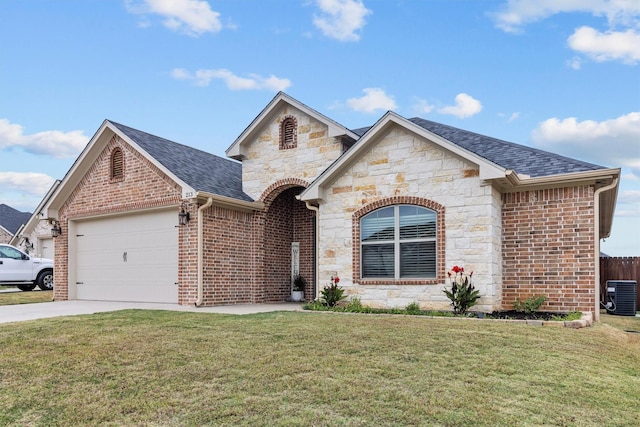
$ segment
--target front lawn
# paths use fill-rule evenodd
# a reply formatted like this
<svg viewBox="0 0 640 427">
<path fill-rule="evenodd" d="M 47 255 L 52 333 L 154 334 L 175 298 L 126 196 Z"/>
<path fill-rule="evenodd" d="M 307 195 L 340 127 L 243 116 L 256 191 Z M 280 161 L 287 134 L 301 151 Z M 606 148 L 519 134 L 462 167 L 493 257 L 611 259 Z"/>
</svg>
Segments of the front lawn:
<svg viewBox="0 0 640 427">
<path fill-rule="evenodd" d="M 36 291 L 29 291 L 25 292 L 21 291 L 13 292 L 6 292 L 0 293 L 0 306 L 5 305 L 27 304 L 32 303 L 44 302 L 48 302 L 52 301 L 53 295 L 53 290 L 46 291 L 42 291 L 38 290 Z"/>
<path fill-rule="evenodd" d="M 405 426 L 410 425 L 473 426 L 557 425 L 568 426 L 640 426 L 640 335 L 625 330 L 640 330 L 640 319 L 603 315 L 603 323 L 580 330 L 462 319 L 300 312 L 272 313 L 240 316 L 162 311 L 131 310 L 0 325 L 0 425 L 230 425 Z"/>
</svg>

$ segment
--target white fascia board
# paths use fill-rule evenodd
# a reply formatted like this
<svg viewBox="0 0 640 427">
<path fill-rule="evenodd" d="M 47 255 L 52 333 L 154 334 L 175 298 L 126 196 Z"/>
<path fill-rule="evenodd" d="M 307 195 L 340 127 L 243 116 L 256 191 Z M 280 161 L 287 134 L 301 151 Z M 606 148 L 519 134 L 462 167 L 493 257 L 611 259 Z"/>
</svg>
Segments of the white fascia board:
<svg viewBox="0 0 640 427">
<path fill-rule="evenodd" d="M 101 125 L 72 165 L 43 209 L 44 217 L 48 219 L 58 219 L 58 212 L 70 194 L 87 172 L 101 151 L 113 134 L 113 130 L 109 129 L 110 123 L 105 119 Z"/>
<path fill-rule="evenodd" d="M 345 135 L 357 140 L 358 136 L 348 129 L 313 109 L 300 102 L 283 92 L 279 92 L 272 100 L 240 135 L 226 151 L 226 155 L 237 160 L 241 160 L 246 157 L 243 146 L 246 141 L 251 141 L 255 136 L 261 130 L 265 123 L 270 123 L 279 112 L 284 104 L 288 104 L 324 124 L 328 126 L 328 137 L 333 137 Z"/>
<path fill-rule="evenodd" d="M 195 190 L 186 184 L 153 158 L 144 150 L 107 120 L 105 120 L 88 143 L 75 161 L 42 210 L 45 219 L 58 219 L 58 214 L 59 210 L 72 192 L 80 182 L 92 166 L 104 148 L 109 142 L 114 135 L 117 135 L 147 158 L 151 162 L 163 172 L 181 186 L 183 198 L 187 198 L 188 193 L 195 194 Z"/>
<path fill-rule="evenodd" d="M 392 126 L 400 126 L 425 139 L 433 142 L 445 149 L 479 166 L 481 179 L 487 180 L 505 177 L 505 169 L 469 151 L 464 149 L 400 116 L 393 112 L 389 111 L 380 119 L 348 151 L 321 174 L 307 189 L 300 194 L 300 199 L 304 201 L 318 200 L 323 199 L 323 191 L 325 186 L 336 179 L 345 169 L 369 150 L 370 146 L 385 136 Z"/>
</svg>

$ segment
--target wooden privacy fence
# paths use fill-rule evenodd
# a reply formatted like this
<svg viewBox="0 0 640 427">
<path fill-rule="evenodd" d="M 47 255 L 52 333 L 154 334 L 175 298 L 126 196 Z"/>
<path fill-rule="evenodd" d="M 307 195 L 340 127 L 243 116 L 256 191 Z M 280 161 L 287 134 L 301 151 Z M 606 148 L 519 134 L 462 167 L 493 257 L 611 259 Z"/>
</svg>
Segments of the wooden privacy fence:
<svg viewBox="0 0 640 427">
<path fill-rule="evenodd" d="M 635 280 L 637 284 L 640 280 L 640 257 L 600 257 L 600 279 L 601 295 L 606 294 L 606 284 L 607 280 Z M 640 308 L 640 289 L 637 288 L 637 298 L 636 307 Z"/>
</svg>

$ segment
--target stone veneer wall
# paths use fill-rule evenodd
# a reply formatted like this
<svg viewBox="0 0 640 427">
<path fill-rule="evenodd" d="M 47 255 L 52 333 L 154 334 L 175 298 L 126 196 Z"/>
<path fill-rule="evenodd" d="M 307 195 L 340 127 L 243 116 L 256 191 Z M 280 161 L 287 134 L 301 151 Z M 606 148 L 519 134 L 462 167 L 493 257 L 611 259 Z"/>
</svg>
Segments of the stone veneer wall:
<svg viewBox="0 0 640 427">
<path fill-rule="evenodd" d="M 327 137 L 327 126 L 291 106 L 286 106 L 274 122 L 270 124 L 256 140 L 250 143 L 247 149 L 247 158 L 242 160 L 243 180 L 243 191 L 257 201 L 265 191 L 276 181 L 291 178 L 297 178 L 310 183 L 335 160 L 342 154 L 342 144 L 340 140 Z M 280 124 L 285 117 L 295 117 L 297 124 L 297 141 L 296 148 L 286 149 L 280 149 Z"/>
<path fill-rule="evenodd" d="M 541 310 L 562 312 L 579 311 L 594 311 L 595 301 L 594 222 L 594 191 L 592 186 L 581 186 L 503 194 L 503 240 L 503 297 L 505 308 L 511 308 L 516 299 L 524 300 L 532 296 L 543 295 L 548 298 Z"/>
<path fill-rule="evenodd" d="M 112 214 L 150 208 L 175 205 L 179 203 L 181 195 L 179 186 L 131 147 L 118 137 L 114 136 L 90 168 L 59 211 L 59 219 L 63 235 L 55 239 L 54 300 L 65 300 L 69 299 L 68 274 L 69 270 L 68 261 L 68 221 L 84 217 L 107 214 Z M 121 147 L 124 155 L 125 174 L 124 179 L 110 180 L 110 153 L 116 147 Z"/>
<path fill-rule="evenodd" d="M 444 225 L 445 231 L 444 248 L 439 248 L 437 252 L 445 257 L 438 262 L 447 270 L 455 265 L 464 266 L 467 271 L 474 271 L 474 284 L 483 296 L 477 310 L 490 311 L 500 307 L 501 275 L 501 239 L 500 194 L 490 186 L 481 183 L 477 166 L 469 163 L 433 143 L 396 127 L 325 190 L 325 200 L 320 206 L 320 287 L 326 285 L 332 275 L 338 275 L 349 296 L 358 296 L 365 305 L 380 307 L 403 307 L 416 300 L 424 309 L 450 309 L 449 301 L 443 293 L 446 271 L 439 271 L 437 281 L 389 281 L 382 284 L 362 284 L 357 272 L 352 269 L 354 245 L 360 244 L 352 238 L 353 227 L 352 222 L 354 212 L 385 199 L 396 197 L 401 202 L 412 197 L 420 198 L 424 202 L 442 206 L 445 212 Z"/>
<path fill-rule="evenodd" d="M 4 228 L 0 228 L 0 243 L 7 243 L 12 239 L 13 235 L 4 229 Z"/>
</svg>

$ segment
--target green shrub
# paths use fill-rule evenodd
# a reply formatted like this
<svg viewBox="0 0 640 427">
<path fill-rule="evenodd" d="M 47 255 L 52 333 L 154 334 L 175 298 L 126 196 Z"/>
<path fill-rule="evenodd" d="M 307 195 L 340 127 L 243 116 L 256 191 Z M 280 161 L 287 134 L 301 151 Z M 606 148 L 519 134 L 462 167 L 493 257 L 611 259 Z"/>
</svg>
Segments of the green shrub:
<svg viewBox="0 0 640 427">
<path fill-rule="evenodd" d="M 406 306 L 405 309 L 406 314 L 412 315 L 416 315 L 421 314 L 421 310 L 419 306 L 418 302 L 414 301 Z"/>
<path fill-rule="evenodd" d="M 356 297 L 352 297 L 348 303 L 345 308 L 345 311 L 350 312 L 362 312 L 362 311 L 364 307 L 361 302 L 360 298 Z"/>
<path fill-rule="evenodd" d="M 322 299 L 328 307 L 334 307 L 342 300 L 346 298 L 344 294 L 344 289 L 339 287 L 338 283 L 340 279 L 337 277 L 331 277 L 331 284 L 327 286 L 321 291 Z"/>
<path fill-rule="evenodd" d="M 514 310 L 520 312 L 528 313 L 537 312 L 544 303 L 546 301 L 546 297 L 542 295 L 537 296 L 532 296 L 527 298 L 524 302 L 519 299 L 521 298 L 516 298 L 514 305 Z"/>
<path fill-rule="evenodd" d="M 451 279 L 452 286 L 450 292 L 446 287 L 443 291 L 450 300 L 453 308 L 454 314 L 465 314 L 469 308 L 477 304 L 477 300 L 480 298 L 479 291 L 475 289 L 471 282 L 472 272 L 467 276 L 464 275 L 464 270 L 462 267 L 454 266 L 452 270 L 455 274 L 452 279 L 451 273 L 448 274 Z"/>
</svg>

